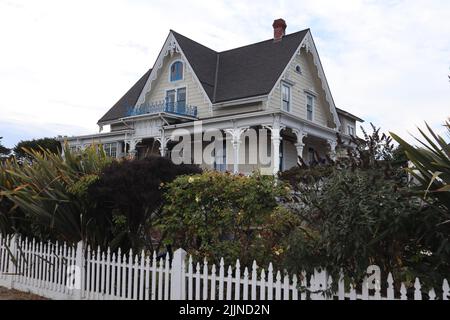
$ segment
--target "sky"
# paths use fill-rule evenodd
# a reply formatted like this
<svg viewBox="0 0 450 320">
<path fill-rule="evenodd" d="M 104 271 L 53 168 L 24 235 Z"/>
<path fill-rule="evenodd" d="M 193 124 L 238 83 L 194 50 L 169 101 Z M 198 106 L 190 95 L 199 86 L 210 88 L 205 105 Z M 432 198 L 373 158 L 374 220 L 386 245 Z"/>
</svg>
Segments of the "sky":
<svg viewBox="0 0 450 320">
<path fill-rule="evenodd" d="M 241 1 L 93 0 L 38 0 L 0 0 L 0 133 L 4 145 L 11 147 L 21 140 L 48 136 L 88 134 L 98 132 L 97 121 L 154 63 L 170 29 L 174 30 L 217 51 L 225 50 L 268 39 L 273 36 L 272 21 L 280 17 L 287 21 L 287 34 L 310 27 L 336 105 L 366 120 L 364 127 L 372 122 L 384 132 L 392 131 L 411 141 L 410 134 L 417 135 L 417 126 L 424 127 L 424 120 L 439 132 L 443 132 L 442 124 L 450 115 L 450 0 L 323 1 L 319 0 L 271 1 Z"/>
</svg>

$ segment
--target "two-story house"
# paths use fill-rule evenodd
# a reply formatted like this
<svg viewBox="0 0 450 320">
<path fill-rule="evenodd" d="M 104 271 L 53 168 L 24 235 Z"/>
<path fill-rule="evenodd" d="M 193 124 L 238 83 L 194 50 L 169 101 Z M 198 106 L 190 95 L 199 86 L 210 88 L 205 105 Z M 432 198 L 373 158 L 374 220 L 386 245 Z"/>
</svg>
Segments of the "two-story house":
<svg viewBox="0 0 450 320">
<path fill-rule="evenodd" d="M 201 131 L 218 130 L 223 134 L 223 140 L 215 141 L 214 163 L 202 163 L 202 166 L 213 169 L 247 173 L 259 169 L 276 173 L 280 170 L 286 170 L 296 165 L 300 156 L 305 162 L 320 161 L 328 154 L 332 157 L 340 156 L 336 148 L 338 131 L 347 144 L 350 140 L 350 135 L 355 135 L 356 123 L 361 119 L 335 106 L 316 47 L 309 29 L 286 35 L 286 23 L 282 18 L 273 22 L 274 33 L 271 39 L 230 50 L 217 52 L 171 30 L 155 63 L 98 122 L 101 134 L 61 138 L 73 149 L 82 148 L 93 143 L 102 145 L 106 152 L 112 157 L 143 157 L 149 154 L 159 154 L 165 157 L 174 152 L 177 141 L 173 138 L 175 131 L 181 130 L 192 137 L 195 144 L 195 132 L 201 122 Z M 249 147 L 257 144 L 260 149 L 263 136 L 267 137 L 265 145 L 270 164 L 249 160 L 255 151 Z M 103 126 L 110 126 L 109 132 L 102 133 Z M 206 148 L 203 140 L 200 148 Z"/>
</svg>

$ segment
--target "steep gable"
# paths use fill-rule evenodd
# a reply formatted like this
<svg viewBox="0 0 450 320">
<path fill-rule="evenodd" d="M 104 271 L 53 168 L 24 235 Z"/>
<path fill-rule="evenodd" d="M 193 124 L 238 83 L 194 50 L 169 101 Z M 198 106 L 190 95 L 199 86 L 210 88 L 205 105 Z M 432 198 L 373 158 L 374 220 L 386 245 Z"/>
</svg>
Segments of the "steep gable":
<svg viewBox="0 0 450 320">
<path fill-rule="evenodd" d="M 105 122 L 112 121 L 123 117 L 126 115 L 128 108 L 129 108 L 135 105 L 148 79 L 152 69 L 149 69 L 128 91 L 124 96 L 117 101 L 114 105 L 98 122 L 99 124 Z"/>
</svg>

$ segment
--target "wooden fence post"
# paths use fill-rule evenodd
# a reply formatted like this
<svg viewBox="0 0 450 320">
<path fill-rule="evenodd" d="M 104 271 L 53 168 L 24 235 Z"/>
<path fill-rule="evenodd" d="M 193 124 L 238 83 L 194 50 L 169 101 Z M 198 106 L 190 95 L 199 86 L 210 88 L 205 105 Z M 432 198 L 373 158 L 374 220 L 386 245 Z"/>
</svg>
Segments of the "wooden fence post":
<svg viewBox="0 0 450 320">
<path fill-rule="evenodd" d="M 75 260 L 75 285 L 74 298 L 77 300 L 81 300 L 83 297 L 83 293 L 85 274 L 85 258 L 84 254 L 85 252 L 84 247 L 84 243 L 82 240 L 77 243 L 76 249 Z"/>
<path fill-rule="evenodd" d="M 14 286 L 14 282 L 15 274 L 17 271 L 18 254 L 17 253 L 17 234 L 14 234 L 11 238 L 10 236 L 9 250 L 8 271 L 7 269 L 8 277 L 7 288 L 12 290 Z M 5 244 L 7 245 L 7 243 L 5 240 Z"/>
<path fill-rule="evenodd" d="M 183 287 L 182 282 L 186 280 L 182 276 L 182 267 L 185 262 L 186 251 L 180 248 L 175 251 L 173 257 L 172 263 L 171 278 L 171 300 L 181 300 L 183 296 L 182 293 L 182 289 Z"/>
</svg>

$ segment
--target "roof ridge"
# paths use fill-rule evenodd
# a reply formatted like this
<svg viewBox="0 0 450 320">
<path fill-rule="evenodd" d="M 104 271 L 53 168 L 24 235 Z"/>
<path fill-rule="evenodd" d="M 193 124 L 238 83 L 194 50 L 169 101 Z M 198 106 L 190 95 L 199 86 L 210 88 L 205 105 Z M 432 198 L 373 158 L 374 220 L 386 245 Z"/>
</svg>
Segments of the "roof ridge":
<svg viewBox="0 0 450 320">
<path fill-rule="evenodd" d="M 267 42 L 273 41 L 273 38 L 269 39 L 257 42 L 242 46 L 234 48 L 221 51 L 218 53 L 220 54 L 231 51 L 235 50 L 240 49 L 254 45 L 261 44 Z M 303 30 L 302 30 L 288 34 L 283 37 L 288 37 L 310 30 L 310 28 L 308 28 Z"/>
</svg>

